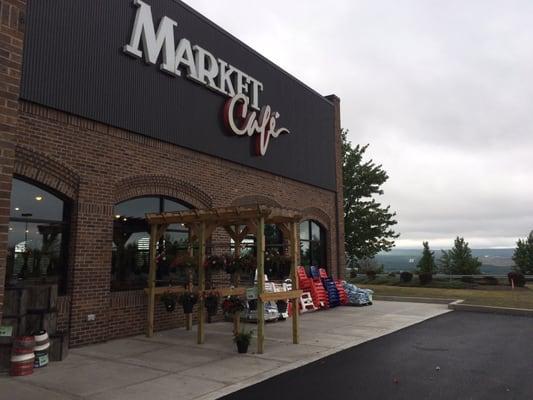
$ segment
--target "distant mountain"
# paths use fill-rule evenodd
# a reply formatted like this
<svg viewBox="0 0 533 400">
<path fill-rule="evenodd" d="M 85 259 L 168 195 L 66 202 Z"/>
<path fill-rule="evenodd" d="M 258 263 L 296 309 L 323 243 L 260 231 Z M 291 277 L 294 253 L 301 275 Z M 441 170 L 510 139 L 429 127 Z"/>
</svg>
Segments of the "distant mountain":
<svg viewBox="0 0 533 400">
<path fill-rule="evenodd" d="M 514 250 L 513 248 L 501 248 L 493 249 L 472 249 L 473 256 L 478 257 L 482 263 L 481 272 L 488 275 L 499 275 L 506 274 L 511 270 L 513 265 L 512 257 Z M 422 249 L 394 249 L 387 253 L 380 253 L 375 258 L 378 263 L 383 265 L 385 271 L 409 271 L 414 270 L 422 254 Z M 437 263 L 442 254 L 441 250 L 435 250 L 435 256 Z"/>
</svg>

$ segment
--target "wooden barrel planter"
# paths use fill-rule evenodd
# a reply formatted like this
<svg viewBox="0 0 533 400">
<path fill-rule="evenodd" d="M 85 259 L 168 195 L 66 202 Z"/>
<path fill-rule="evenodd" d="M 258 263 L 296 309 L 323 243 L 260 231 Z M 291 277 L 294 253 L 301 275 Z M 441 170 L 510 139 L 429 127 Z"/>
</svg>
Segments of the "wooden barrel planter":
<svg viewBox="0 0 533 400">
<path fill-rule="evenodd" d="M 13 342 L 11 360 L 10 375 L 15 376 L 23 376 L 32 374 L 34 365 L 35 355 L 34 356 L 35 341 L 34 336 L 20 336 L 15 338 Z"/>
<path fill-rule="evenodd" d="M 34 368 L 41 368 L 47 366 L 49 362 L 49 354 L 50 342 L 48 334 L 46 331 L 43 330 L 38 332 L 34 335 L 35 339 L 35 344 L 34 353 L 35 357 L 34 362 Z"/>
</svg>

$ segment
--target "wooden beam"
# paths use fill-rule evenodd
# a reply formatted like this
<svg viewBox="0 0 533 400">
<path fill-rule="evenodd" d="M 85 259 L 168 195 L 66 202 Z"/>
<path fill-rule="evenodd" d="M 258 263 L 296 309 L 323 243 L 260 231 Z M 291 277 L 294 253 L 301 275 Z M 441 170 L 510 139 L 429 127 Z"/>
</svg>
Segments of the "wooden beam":
<svg viewBox="0 0 533 400">
<path fill-rule="evenodd" d="M 158 297 L 167 292 L 179 294 L 189 290 L 183 287 L 172 286 L 170 287 L 155 287 L 154 289 L 150 289 L 149 287 L 144 289 L 144 292 L 148 295 L 150 295 L 151 291 L 153 290 L 155 296 Z"/>
<path fill-rule="evenodd" d="M 263 294 L 265 286 L 264 271 L 265 242 L 264 231 L 264 217 L 260 217 L 258 221 L 256 238 L 257 246 L 257 279 L 258 293 Z M 257 341 L 257 353 L 262 355 L 264 348 L 264 303 L 259 296 L 257 303 L 257 321 L 258 326 Z"/>
<path fill-rule="evenodd" d="M 233 314 L 233 330 L 234 336 L 238 334 L 240 330 L 240 312 L 238 311 Z M 237 260 L 240 256 L 240 247 L 241 243 L 240 234 L 234 239 L 235 243 L 234 255 Z M 238 287 L 240 283 L 240 272 L 236 271 L 234 274 L 234 280 L 233 284 Z M 240 226 L 236 225 L 234 228 L 234 232 L 238 232 Z"/>
<path fill-rule="evenodd" d="M 206 226 L 205 222 L 200 223 L 199 236 L 198 263 L 198 289 L 201 294 L 205 289 L 205 270 L 204 266 L 206 250 Z M 197 344 L 203 344 L 205 339 L 204 328 L 205 323 L 204 308 L 204 301 L 203 296 L 200 296 L 198 304 L 198 327 Z"/>
<path fill-rule="evenodd" d="M 193 250 L 191 235 L 192 237 L 192 227 L 189 227 L 188 251 L 188 253 L 190 257 L 194 257 L 194 248 Z M 190 313 L 185 315 L 186 321 L 186 330 L 191 332 L 193 323 L 193 318 L 192 313 Z M 193 276 L 192 272 L 188 267 L 187 286 L 187 288 L 190 292 L 193 288 Z"/>
<path fill-rule="evenodd" d="M 280 230 L 285 238 L 290 237 L 290 229 L 287 225 L 286 223 L 280 223 L 276 225 Z"/>
<path fill-rule="evenodd" d="M 227 287 L 223 288 L 217 288 L 203 291 L 204 294 L 219 293 L 221 297 L 234 296 L 241 296 L 246 294 L 246 288 L 244 287 L 236 287 L 232 288 L 230 287 Z"/>
<path fill-rule="evenodd" d="M 175 286 L 170 287 L 155 287 L 153 290 L 156 297 L 158 297 L 167 292 L 173 293 L 180 294 L 186 291 L 191 291 L 199 294 L 204 293 L 204 294 L 219 293 L 221 297 L 230 296 L 240 296 L 246 294 L 246 287 L 228 287 L 212 289 L 200 291 L 199 287 L 193 287 L 187 288 Z M 150 288 L 145 288 L 144 291 L 148 296 L 150 293 Z"/>
<path fill-rule="evenodd" d="M 297 268 L 299 259 L 300 245 L 297 231 L 296 222 L 290 222 L 290 248 L 291 266 L 290 275 L 292 283 L 292 291 L 298 291 L 299 289 L 297 274 Z M 292 325 L 293 343 L 298 345 L 299 341 L 299 299 L 294 298 L 291 299 L 292 309 Z"/>
<path fill-rule="evenodd" d="M 263 302 L 282 300 L 293 299 L 299 299 L 301 296 L 303 292 L 302 290 L 290 290 L 292 291 L 279 292 L 275 292 L 271 293 L 267 292 L 263 293 L 259 296 Z"/>
<path fill-rule="evenodd" d="M 157 230 L 157 235 L 156 240 L 159 241 L 163 236 L 167 228 L 168 228 L 168 224 L 162 224 L 164 225 L 160 225 Z"/>
<path fill-rule="evenodd" d="M 154 331 L 155 298 L 155 289 L 156 267 L 157 269 L 156 258 L 157 247 L 158 241 L 157 234 L 159 227 L 157 224 L 151 225 L 150 244 L 150 250 L 149 254 L 150 260 L 149 266 L 148 283 L 148 306 L 147 325 L 147 329 L 146 333 L 147 337 L 153 337 Z"/>
</svg>

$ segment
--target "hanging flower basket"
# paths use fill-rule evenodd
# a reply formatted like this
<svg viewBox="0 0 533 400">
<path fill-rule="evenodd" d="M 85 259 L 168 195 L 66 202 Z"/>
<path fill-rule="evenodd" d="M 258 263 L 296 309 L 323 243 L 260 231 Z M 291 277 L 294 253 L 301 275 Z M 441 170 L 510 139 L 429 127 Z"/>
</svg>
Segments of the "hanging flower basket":
<svg viewBox="0 0 533 400">
<path fill-rule="evenodd" d="M 192 313 L 194 305 L 196 304 L 198 300 L 198 296 L 196 293 L 192 292 L 184 292 L 179 296 L 178 300 L 181 305 L 182 305 L 184 313 L 188 314 Z"/>
<path fill-rule="evenodd" d="M 227 314 L 233 315 L 238 312 L 240 312 L 244 310 L 245 306 L 242 300 L 237 296 L 228 296 L 222 303 L 222 310 Z"/>
<path fill-rule="evenodd" d="M 224 256 L 218 255 L 212 255 L 207 258 L 205 265 L 206 269 L 213 271 L 217 271 L 222 270 L 225 268 L 226 264 L 226 259 Z"/>
<path fill-rule="evenodd" d="M 187 275 L 192 274 L 193 270 L 197 268 L 197 262 L 196 258 L 186 253 L 182 254 L 178 254 L 173 260 L 170 264 L 170 269 L 180 269 L 185 271 Z"/>
<path fill-rule="evenodd" d="M 161 295 L 160 300 L 164 305 L 167 312 L 173 312 L 175 309 L 178 298 L 176 294 L 171 292 L 166 292 Z"/>
<path fill-rule="evenodd" d="M 207 313 L 209 317 L 214 316 L 217 314 L 219 302 L 220 297 L 218 293 L 214 293 L 212 292 L 210 293 L 204 297 L 204 304 L 207 310 Z"/>
</svg>

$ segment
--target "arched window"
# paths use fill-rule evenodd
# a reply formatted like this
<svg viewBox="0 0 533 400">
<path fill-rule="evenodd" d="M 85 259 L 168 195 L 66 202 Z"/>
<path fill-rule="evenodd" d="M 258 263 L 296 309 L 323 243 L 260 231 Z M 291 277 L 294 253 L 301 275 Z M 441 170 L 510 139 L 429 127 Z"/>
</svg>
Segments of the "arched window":
<svg viewBox="0 0 533 400">
<path fill-rule="evenodd" d="M 22 284 L 30 280 L 34 283 L 48 283 L 57 282 L 60 295 L 66 292 L 70 206 L 68 202 L 49 190 L 25 180 L 14 178 L 12 182 L 10 218 L 8 237 L 7 276 L 6 285 Z"/>
<path fill-rule="evenodd" d="M 145 213 L 155 213 L 187 210 L 192 208 L 176 200 L 159 196 L 149 196 L 131 199 L 117 204 L 114 209 L 113 247 L 111 289 L 115 291 L 146 288 L 149 266 L 149 254 L 150 228 L 145 218 Z M 188 238 L 188 231 L 182 224 L 174 224 L 169 226 L 158 246 L 158 259 L 157 280 L 169 280 L 173 278 L 170 274 L 169 266 L 179 249 L 185 249 Z"/>
<path fill-rule="evenodd" d="M 306 266 L 326 267 L 326 231 L 318 222 L 311 220 L 306 220 L 300 223 L 300 253 L 301 265 Z"/>
</svg>

